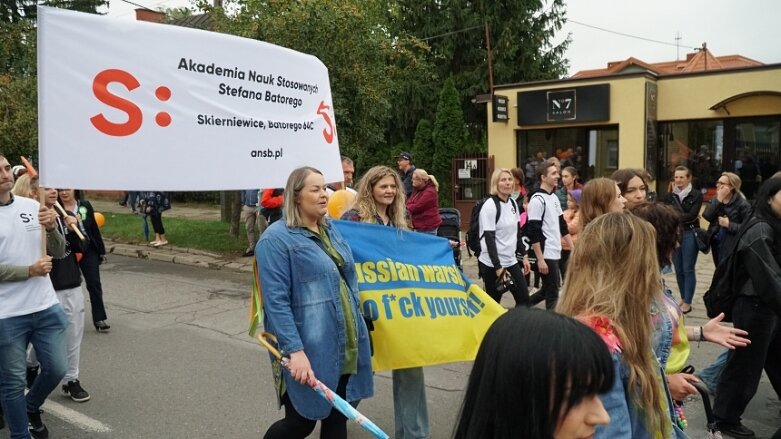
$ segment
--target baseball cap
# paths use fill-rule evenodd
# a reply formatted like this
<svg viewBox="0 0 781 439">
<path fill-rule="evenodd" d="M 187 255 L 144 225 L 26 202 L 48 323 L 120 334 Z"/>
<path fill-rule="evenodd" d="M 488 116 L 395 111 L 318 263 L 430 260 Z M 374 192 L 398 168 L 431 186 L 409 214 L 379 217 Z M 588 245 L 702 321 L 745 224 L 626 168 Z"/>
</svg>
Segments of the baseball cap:
<svg viewBox="0 0 781 439">
<path fill-rule="evenodd" d="M 402 152 L 395 158 L 398 160 L 406 160 L 411 161 L 412 159 L 412 154 L 408 152 Z"/>
</svg>

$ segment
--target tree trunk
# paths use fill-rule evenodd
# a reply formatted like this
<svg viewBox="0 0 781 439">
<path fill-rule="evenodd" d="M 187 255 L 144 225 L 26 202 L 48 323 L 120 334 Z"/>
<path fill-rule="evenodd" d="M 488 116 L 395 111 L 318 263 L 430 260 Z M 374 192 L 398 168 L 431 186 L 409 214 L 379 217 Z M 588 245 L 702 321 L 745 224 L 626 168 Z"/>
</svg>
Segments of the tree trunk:
<svg viewBox="0 0 781 439">
<path fill-rule="evenodd" d="M 230 225 L 229 234 L 235 238 L 239 238 L 240 222 L 241 212 L 242 208 L 241 197 L 241 191 L 236 191 L 234 192 L 229 192 L 230 198 L 229 196 L 231 209 L 230 216 Z"/>
</svg>

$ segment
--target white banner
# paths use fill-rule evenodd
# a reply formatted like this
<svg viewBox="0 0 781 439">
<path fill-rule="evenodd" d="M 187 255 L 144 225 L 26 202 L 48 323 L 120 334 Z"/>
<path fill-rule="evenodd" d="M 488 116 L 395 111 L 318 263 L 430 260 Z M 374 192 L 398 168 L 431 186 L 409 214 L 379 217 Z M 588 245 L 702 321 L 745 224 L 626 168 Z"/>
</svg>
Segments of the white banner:
<svg viewBox="0 0 781 439">
<path fill-rule="evenodd" d="M 183 27 L 116 19 L 52 8 L 38 7 L 38 60 L 40 172 L 42 186 L 86 189 L 196 191 L 283 187 L 291 170 L 306 165 L 317 167 L 329 182 L 343 180 L 327 68 L 313 56 L 258 41 Z"/>
</svg>

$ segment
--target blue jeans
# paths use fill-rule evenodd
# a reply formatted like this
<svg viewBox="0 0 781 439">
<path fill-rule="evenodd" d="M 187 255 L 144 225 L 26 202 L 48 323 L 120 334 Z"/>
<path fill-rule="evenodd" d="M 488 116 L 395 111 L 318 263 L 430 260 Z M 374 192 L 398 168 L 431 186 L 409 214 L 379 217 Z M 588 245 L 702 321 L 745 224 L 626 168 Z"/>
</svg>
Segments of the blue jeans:
<svg viewBox="0 0 781 439">
<path fill-rule="evenodd" d="M 704 369 L 696 374 L 699 378 L 708 388 L 711 392 L 716 393 L 720 375 L 724 369 L 728 359 L 729 349 L 724 349 L 714 361 Z"/>
<path fill-rule="evenodd" d="M 0 319 L 0 399 L 10 431 L 10 439 L 29 439 L 27 412 L 37 411 L 48 396 L 57 386 L 65 375 L 67 367 L 65 333 L 68 322 L 61 305 L 57 304 L 47 309 L 27 315 Z M 26 381 L 26 351 L 28 343 L 32 343 L 41 366 L 41 373 L 36 379 L 26 398 L 24 392 Z"/>
<path fill-rule="evenodd" d="M 677 249 L 673 255 L 673 262 L 678 286 L 681 297 L 685 303 L 691 305 L 693 299 L 696 283 L 695 267 L 699 251 L 697 247 L 693 231 L 687 228 L 683 231 L 681 246 Z"/>
<path fill-rule="evenodd" d="M 392 371 L 395 422 L 395 439 L 426 439 L 429 434 L 429 424 L 426 401 L 424 375 L 422 366 L 417 368 L 399 369 Z"/>
</svg>

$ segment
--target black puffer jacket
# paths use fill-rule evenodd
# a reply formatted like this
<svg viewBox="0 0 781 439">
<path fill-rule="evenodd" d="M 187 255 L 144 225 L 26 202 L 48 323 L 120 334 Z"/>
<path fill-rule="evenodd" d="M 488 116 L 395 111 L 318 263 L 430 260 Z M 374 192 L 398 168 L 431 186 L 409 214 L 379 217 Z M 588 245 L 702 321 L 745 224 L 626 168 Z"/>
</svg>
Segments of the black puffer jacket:
<svg viewBox="0 0 781 439">
<path fill-rule="evenodd" d="M 729 226 L 725 229 L 725 233 L 720 245 L 722 249 L 728 249 L 732 248 L 734 239 L 742 224 L 746 222 L 750 219 L 752 208 L 748 201 L 739 194 L 733 194 L 729 203 L 721 203 L 714 197 L 709 203 L 702 216 L 706 220 L 710 223 L 708 230 L 710 236 L 714 236 L 718 233 L 720 228 L 718 220 L 720 216 L 727 216 L 729 220 Z"/>
<path fill-rule="evenodd" d="M 757 223 L 745 231 L 738 244 L 735 277 L 736 285 L 744 284 L 740 291 L 740 295 L 756 297 L 765 305 L 774 310 L 777 314 L 781 315 L 781 238 L 774 228 L 766 220 Z"/>
<path fill-rule="evenodd" d="M 692 189 L 690 193 L 680 203 L 678 196 L 671 192 L 666 195 L 665 199 L 665 203 L 671 205 L 677 209 L 682 215 L 681 219 L 685 230 L 691 225 L 699 226 L 698 221 L 700 209 L 703 201 L 702 193 L 696 189 Z"/>
</svg>

